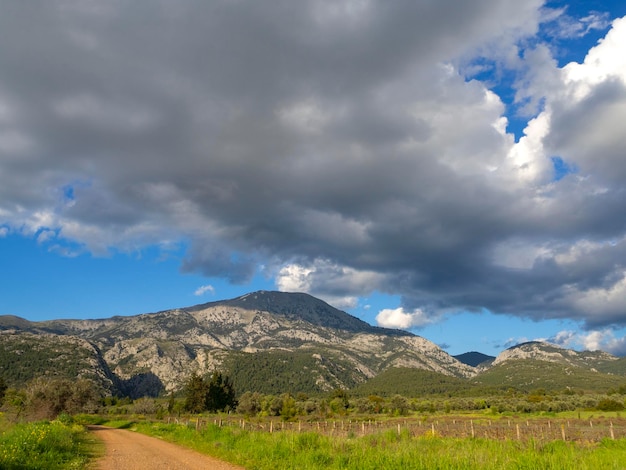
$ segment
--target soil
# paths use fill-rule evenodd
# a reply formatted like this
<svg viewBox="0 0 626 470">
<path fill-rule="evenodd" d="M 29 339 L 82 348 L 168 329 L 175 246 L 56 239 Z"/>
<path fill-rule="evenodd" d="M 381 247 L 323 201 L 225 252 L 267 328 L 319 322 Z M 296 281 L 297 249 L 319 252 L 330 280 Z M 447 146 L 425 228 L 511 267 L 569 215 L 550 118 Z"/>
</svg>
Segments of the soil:
<svg viewBox="0 0 626 470">
<path fill-rule="evenodd" d="M 227 470 L 243 470 L 243 467 L 239 467 L 206 455 L 179 446 L 162 440 L 126 430 L 117 429 L 93 425 L 88 428 L 105 444 L 105 456 L 96 461 L 94 468 L 101 470 Z"/>
</svg>

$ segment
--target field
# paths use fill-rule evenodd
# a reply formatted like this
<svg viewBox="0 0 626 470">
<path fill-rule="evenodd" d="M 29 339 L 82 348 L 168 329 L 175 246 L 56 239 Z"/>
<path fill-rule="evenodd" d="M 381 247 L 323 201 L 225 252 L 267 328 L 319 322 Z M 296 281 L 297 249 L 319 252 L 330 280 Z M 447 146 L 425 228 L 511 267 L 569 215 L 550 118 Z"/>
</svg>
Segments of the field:
<svg viewBox="0 0 626 470">
<path fill-rule="evenodd" d="M 134 425 L 138 431 L 177 442 L 252 469 L 425 469 L 620 469 L 626 467 L 626 421 L 616 416 L 591 418 L 591 421 L 565 418 L 547 419 L 536 417 L 527 421 L 517 418 L 494 420 L 486 420 L 463 416 L 446 416 L 425 420 L 413 419 L 378 422 L 317 422 L 313 423 L 261 421 L 251 422 L 221 417 L 173 423 L 138 423 Z M 566 439 L 562 439 L 564 429 Z"/>
<path fill-rule="evenodd" d="M 47 422 L 12 424 L 0 420 L 0 469 L 43 469 L 88 468 L 99 451 L 98 446 L 78 423 L 87 424 L 96 422 L 133 430 L 174 442 L 252 469 L 465 469 L 626 469 L 626 419 L 618 412 L 603 412 L 581 411 L 564 413 L 512 415 L 484 413 L 452 413 L 412 414 L 406 417 L 352 416 L 348 419 L 308 420 L 286 420 L 265 417 L 255 418 L 224 414 L 181 417 L 166 417 L 160 420 L 139 415 L 112 417 L 84 415 Z"/>
</svg>

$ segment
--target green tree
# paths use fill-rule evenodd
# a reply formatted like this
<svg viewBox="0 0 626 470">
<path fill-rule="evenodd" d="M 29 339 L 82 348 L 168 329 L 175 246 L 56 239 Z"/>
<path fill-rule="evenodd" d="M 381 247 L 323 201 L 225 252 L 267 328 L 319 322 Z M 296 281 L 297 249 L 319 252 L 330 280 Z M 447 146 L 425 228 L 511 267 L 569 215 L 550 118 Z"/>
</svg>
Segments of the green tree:
<svg viewBox="0 0 626 470">
<path fill-rule="evenodd" d="M 204 411 L 215 412 L 236 408 L 235 392 L 231 380 L 220 372 L 214 371 L 208 381 L 196 373 L 192 374 L 185 387 L 185 410 L 194 413 L 200 413 Z"/>
<path fill-rule="evenodd" d="M 2 405 L 7 388 L 7 386 L 2 378 L 0 376 L 0 406 Z"/>
<path fill-rule="evenodd" d="M 210 381 L 208 382 L 206 398 L 206 409 L 211 412 L 223 411 L 225 410 L 236 408 L 235 391 L 232 382 L 228 376 L 224 376 L 221 372 L 214 371 L 211 376 Z"/>
<path fill-rule="evenodd" d="M 194 372 L 186 383 L 184 391 L 185 398 L 184 405 L 185 410 L 192 413 L 200 413 L 206 410 L 206 400 L 207 386 L 204 380 L 201 376 Z"/>
<path fill-rule="evenodd" d="M 247 392 L 240 396 L 238 403 L 237 411 L 247 416 L 256 416 L 262 409 L 262 396 L 257 392 Z"/>
</svg>

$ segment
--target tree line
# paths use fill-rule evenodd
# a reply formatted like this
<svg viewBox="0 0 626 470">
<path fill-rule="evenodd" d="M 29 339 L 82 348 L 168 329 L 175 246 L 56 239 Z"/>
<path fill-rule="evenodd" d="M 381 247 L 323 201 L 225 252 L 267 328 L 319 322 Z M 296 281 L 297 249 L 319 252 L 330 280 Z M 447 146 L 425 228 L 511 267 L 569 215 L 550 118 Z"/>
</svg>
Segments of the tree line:
<svg viewBox="0 0 626 470">
<path fill-rule="evenodd" d="M 463 411 L 486 410 L 496 413 L 512 412 L 517 413 L 573 411 L 585 409 L 607 411 L 620 411 L 625 409 L 626 385 L 602 394 L 592 394 L 567 390 L 556 392 L 542 389 L 526 392 L 510 389 L 489 395 L 473 397 L 447 395 L 443 393 L 415 396 L 408 396 L 397 394 L 383 396 L 375 394 L 352 396 L 348 390 L 336 389 L 322 395 L 310 396 L 305 393 L 264 394 L 252 391 L 237 395 L 232 379 L 218 370 L 206 375 L 192 374 L 178 393 L 159 398 L 145 397 L 133 399 L 126 397 L 106 396 L 104 390 L 90 379 L 71 380 L 66 378 L 40 377 L 29 382 L 23 389 L 8 388 L 0 377 L 0 409 L 16 419 L 52 419 L 61 414 L 94 413 L 158 415 L 156 416 L 226 412 L 234 412 L 250 417 L 263 416 L 278 417 L 287 420 L 297 417 L 313 416 L 322 418 L 336 416 L 385 414 L 391 416 L 402 416 L 414 413 L 442 413 Z"/>
</svg>

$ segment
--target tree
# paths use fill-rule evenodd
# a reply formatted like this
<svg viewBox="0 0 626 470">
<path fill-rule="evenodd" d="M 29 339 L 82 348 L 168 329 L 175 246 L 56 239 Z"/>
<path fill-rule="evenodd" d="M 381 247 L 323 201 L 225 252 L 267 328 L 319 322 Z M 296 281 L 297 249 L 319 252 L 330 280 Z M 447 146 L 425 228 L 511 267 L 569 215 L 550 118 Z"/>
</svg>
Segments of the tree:
<svg viewBox="0 0 626 470">
<path fill-rule="evenodd" d="M 245 392 L 240 398 L 238 402 L 237 411 L 248 416 L 256 416 L 262 409 L 261 403 L 262 397 L 258 392 Z"/>
<path fill-rule="evenodd" d="M 80 412 L 95 413 L 99 408 L 102 397 L 101 389 L 90 379 L 82 379 L 72 380 L 64 378 L 57 378 L 39 377 L 29 382 L 26 388 L 26 410 L 32 418 L 51 419 L 62 413 L 75 414 Z"/>
<path fill-rule="evenodd" d="M 211 412 L 222 411 L 235 408 L 236 404 L 235 395 L 235 391 L 232 382 L 229 377 L 225 376 L 220 372 L 214 371 L 208 384 L 208 389 L 206 397 L 206 409 Z"/>
<path fill-rule="evenodd" d="M 185 396 L 184 407 L 185 410 L 193 413 L 200 413 L 206 410 L 206 398 L 207 388 L 203 378 L 201 376 L 194 372 L 189 379 L 185 387 L 184 392 Z"/>
<path fill-rule="evenodd" d="M 0 406 L 2 405 L 7 388 L 7 387 L 3 379 L 0 376 Z"/>
<path fill-rule="evenodd" d="M 236 408 L 235 392 L 231 380 L 220 372 L 214 371 L 208 381 L 196 373 L 192 374 L 185 387 L 185 410 L 195 413 L 200 413 L 204 411 L 215 412 Z"/>
</svg>

